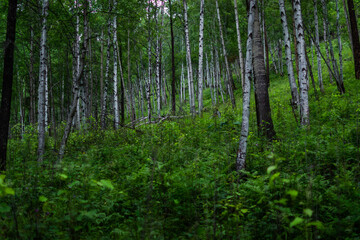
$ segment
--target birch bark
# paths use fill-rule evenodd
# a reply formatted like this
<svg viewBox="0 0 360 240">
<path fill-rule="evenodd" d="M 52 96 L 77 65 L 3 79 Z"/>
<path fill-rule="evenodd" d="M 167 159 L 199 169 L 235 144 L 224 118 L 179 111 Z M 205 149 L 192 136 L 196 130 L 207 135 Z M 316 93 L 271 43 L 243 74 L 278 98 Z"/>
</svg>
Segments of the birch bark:
<svg viewBox="0 0 360 240">
<path fill-rule="evenodd" d="M 252 72 L 252 52 L 253 30 L 254 20 L 255 0 L 250 0 L 249 4 L 248 23 L 248 35 L 246 49 L 245 74 L 243 90 L 243 100 L 242 121 L 242 125 L 238 151 L 236 161 L 236 167 L 237 171 L 240 171 L 246 168 L 246 164 L 247 143 L 249 131 L 250 105 L 250 93 L 251 89 L 250 85 Z"/>
<path fill-rule="evenodd" d="M 204 25 L 204 0 L 200 0 L 200 18 L 199 37 L 199 59 L 198 78 L 198 88 L 199 92 L 198 97 L 199 110 L 199 114 L 203 113 L 202 112 L 203 106 L 203 41 L 204 35 L 203 37 Z"/>
<path fill-rule="evenodd" d="M 48 0 L 43 0 L 42 11 L 42 25 L 40 45 L 40 61 L 39 76 L 38 99 L 38 162 L 41 163 L 43 162 L 43 156 L 45 152 L 45 113 L 46 115 L 45 108 L 45 91 L 47 63 L 46 45 L 47 37 L 47 19 L 49 4 Z"/>
<path fill-rule="evenodd" d="M 229 92 L 230 98 L 232 105 L 233 108 L 236 108 L 236 104 L 233 92 L 235 86 L 234 85 L 231 72 L 230 69 L 227 57 L 227 55 L 224 38 L 223 35 L 221 20 L 219 8 L 218 1 L 216 0 L 217 17 L 218 19 L 219 29 L 222 47 L 224 57 L 227 76 L 227 83 L 229 87 Z"/>
<path fill-rule="evenodd" d="M 308 85 L 307 66 L 305 46 L 303 20 L 302 22 L 301 4 L 301 0 L 293 0 L 294 17 L 295 21 L 296 38 L 298 47 L 299 67 L 299 75 L 300 97 L 300 109 L 301 125 L 309 125 L 309 113 L 308 90 Z"/>
<path fill-rule="evenodd" d="M 196 115 L 195 104 L 194 87 L 193 76 L 192 67 L 191 54 L 190 41 L 188 25 L 187 5 L 187 4 L 186 0 L 183 0 L 184 10 L 184 22 L 185 32 L 186 52 L 187 63 L 188 77 L 189 99 L 190 107 L 190 111 L 192 115 Z"/>
<path fill-rule="evenodd" d="M 286 60 L 288 76 L 291 93 L 292 99 L 292 103 L 295 109 L 296 107 L 297 109 L 299 102 L 299 96 L 295 78 L 294 74 L 292 57 L 291 54 L 291 47 L 290 38 L 288 30 L 287 20 L 286 16 L 284 0 L 279 0 L 279 4 L 281 20 L 283 28 L 284 36 L 285 52 L 286 56 Z"/>
<path fill-rule="evenodd" d="M 318 78 L 320 90 L 322 92 L 324 92 L 323 80 L 322 75 L 321 58 L 321 54 L 318 48 L 316 48 L 317 60 L 317 64 Z M 314 15 L 315 29 L 316 41 L 316 45 L 318 46 L 320 45 L 319 36 L 319 26 L 318 22 L 317 5 L 317 0 L 314 0 Z"/>
<path fill-rule="evenodd" d="M 118 95 L 118 68 L 117 49 L 117 19 L 116 15 L 114 15 L 113 20 L 113 44 L 114 48 L 113 50 L 113 54 L 114 60 L 113 58 L 114 63 L 113 68 L 113 92 L 114 110 L 114 126 L 117 131 L 119 128 L 120 117 L 119 114 Z M 114 2 L 114 7 L 116 10 L 116 6 L 117 2 L 115 0 Z"/>
</svg>

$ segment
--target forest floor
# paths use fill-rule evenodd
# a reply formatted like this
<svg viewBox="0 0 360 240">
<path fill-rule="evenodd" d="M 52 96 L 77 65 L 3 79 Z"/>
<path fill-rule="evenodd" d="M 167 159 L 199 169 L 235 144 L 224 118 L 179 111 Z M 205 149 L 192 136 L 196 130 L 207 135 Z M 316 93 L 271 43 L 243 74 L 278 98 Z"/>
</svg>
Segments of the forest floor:
<svg viewBox="0 0 360 240">
<path fill-rule="evenodd" d="M 96 126 L 71 134 L 62 164 L 53 167 L 57 157 L 56 150 L 59 145 L 59 138 L 47 137 L 45 167 L 38 167 L 36 160 L 37 138 L 35 128 L 28 127 L 22 139 L 14 137 L 10 140 L 8 169 L 6 179 L 0 178 L 0 234 L 7 239 L 13 239 L 19 236 L 24 239 L 236 239 L 360 239 L 360 81 L 353 77 L 353 63 L 350 57 L 344 59 L 344 72 L 345 94 L 339 95 L 335 83 L 331 84 L 325 67 L 324 72 L 325 93 L 317 91 L 318 101 L 310 84 L 310 128 L 303 128 L 296 121 L 290 105 L 290 93 L 286 74 L 282 77 L 271 74 L 270 93 L 272 115 L 276 133 L 276 140 L 270 142 L 257 135 L 256 115 L 253 95 L 251 101 L 251 119 L 246 171 L 239 177 L 235 170 L 235 162 L 241 127 L 241 89 L 236 90 L 237 109 L 233 110 L 230 103 L 221 104 L 216 108 L 212 107 L 209 89 L 205 91 L 205 110 L 202 117 L 166 120 L 158 124 L 143 125 L 134 130 L 127 128 L 103 131 Z M 12 130 L 13 137 L 20 134 L 16 125 Z M 63 129 L 58 129 L 59 136 Z"/>
</svg>

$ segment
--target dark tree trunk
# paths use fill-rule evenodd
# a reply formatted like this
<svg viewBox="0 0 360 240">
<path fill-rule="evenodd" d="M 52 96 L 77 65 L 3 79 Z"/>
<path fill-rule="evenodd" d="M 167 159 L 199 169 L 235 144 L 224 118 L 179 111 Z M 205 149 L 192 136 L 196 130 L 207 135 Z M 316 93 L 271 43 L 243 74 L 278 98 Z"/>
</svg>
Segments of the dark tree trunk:
<svg viewBox="0 0 360 240">
<path fill-rule="evenodd" d="M 348 4 L 349 17 L 350 21 L 352 39 L 353 47 L 354 62 L 355 70 L 355 75 L 356 79 L 360 79 L 360 50 L 359 35 L 358 30 L 356 17 L 354 5 L 353 0 L 347 0 Z"/>
<path fill-rule="evenodd" d="M 8 137 L 9 123 L 10 119 L 11 99 L 12 92 L 13 74 L 14 52 L 15 39 L 16 27 L 16 18 L 17 0 L 9 1 L 8 15 L 7 18 L 7 29 L 5 45 L 4 54 L 3 82 L 2 90 L 2 94 L 0 114 L 0 171 L 6 171 L 6 157 Z"/>
<path fill-rule="evenodd" d="M 264 53 L 260 30 L 259 13 L 258 5 L 257 2 L 255 6 L 254 23 L 254 28 L 253 51 L 253 57 L 255 80 L 255 96 L 257 116 L 258 127 L 260 134 L 265 136 L 269 139 L 272 139 L 275 135 L 275 133 L 271 116 L 270 102 L 269 101 L 268 86 L 269 86 L 266 73 L 266 69 L 264 59 Z"/>
</svg>

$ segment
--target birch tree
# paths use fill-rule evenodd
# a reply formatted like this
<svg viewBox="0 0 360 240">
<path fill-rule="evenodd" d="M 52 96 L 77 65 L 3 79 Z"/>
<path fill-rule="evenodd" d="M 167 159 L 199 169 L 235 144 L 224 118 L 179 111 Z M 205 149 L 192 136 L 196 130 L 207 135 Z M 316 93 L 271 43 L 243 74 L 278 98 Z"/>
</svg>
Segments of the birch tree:
<svg viewBox="0 0 360 240">
<path fill-rule="evenodd" d="M 186 0 L 183 0 L 184 14 L 184 24 L 185 32 L 186 52 L 187 65 L 188 77 L 188 81 L 189 95 L 190 111 L 192 115 L 196 115 L 195 104 L 194 87 L 193 76 L 192 67 L 191 54 L 190 41 L 188 23 L 187 4 Z"/>
<path fill-rule="evenodd" d="M 234 4 L 235 18 L 236 27 L 237 35 L 237 40 L 239 55 L 239 60 L 241 75 L 242 83 L 244 80 L 245 76 L 244 65 L 242 53 L 241 38 L 239 23 L 238 10 L 237 0 L 234 0 Z"/>
<path fill-rule="evenodd" d="M 116 15 L 114 15 L 113 20 L 113 47 L 114 45 L 113 51 L 114 63 L 113 68 L 114 66 L 113 73 L 113 91 L 114 111 L 114 125 L 116 130 L 119 129 L 120 116 L 119 115 L 118 96 L 118 67 L 117 62 L 118 64 L 117 53 L 117 19 Z M 115 0 L 114 3 L 114 9 L 116 9 L 117 2 Z"/>
<path fill-rule="evenodd" d="M 204 0 L 200 0 L 200 18 L 199 37 L 199 59 L 198 78 L 198 85 L 199 93 L 198 98 L 199 110 L 199 114 L 201 114 L 203 107 L 203 41 L 204 35 L 203 37 L 204 25 Z"/>
<path fill-rule="evenodd" d="M 46 102 L 45 97 L 45 90 L 47 71 L 47 54 L 46 50 L 47 34 L 47 19 L 49 4 L 48 0 L 43 0 L 42 5 L 42 26 L 40 44 L 40 59 L 39 76 L 38 99 L 38 162 L 41 163 L 43 162 L 43 156 L 45 152 L 45 121 L 46 121 L 45 117 L 46 111 L 45 106 Z"/>
<path fill-rule="evenodd" d="M 225 65 L 227 76 L 227 83 L 229 91 L 230 98 L 233 108 L 237 107 L 236 106 L 235 100 L 233 92 L 235 87 L 233 81 L 231 72 L 227 57 L 227 53 L 225 45 L 225 43 L 223 35 L 221 20 L 219 8 L 218 1 L 216 0 L 217 17 L 218 19 L 219 29 L 222 47 L 224 57 L 225 61 Z"/>
<path fill-rule="evenodd" d="M 317 61 L 318 78 L 320 90 L 322 92 L 324 92 L 323 80 L 322 75 L 321 58 L 321 54 L 319 49 L 317 48 L 316 47 Z M 316 40 L 315 38 L 316 44 L 315 42 L 316 46 L 318 46 L 320 45 L 319 36 L 319 26 L 318 22 L 317 5 L 317 0 L 314 0 L 314 16 L 315 30 Z"/>
<path fill-rule="evenodd" d="M 285 49 L 286 59 L 287 69 L 290 88 L 291 92 L 293 108 L 297 108 L 299 103 L 299 96 L 295 78 L 294 74 L 292 57 L 291 52 L 290 36 L 289 36 L 287 20 L 286 16 L 284 0 L 279 0 L 280 15 L 283 28 L 284 38 Z"/>
<path fill-rule="evenodd" d="M 236 161 L 236 170 L 239 171 L 245 169 L 246 165 L 247 141 L 249 132 L 250 104 L 250 93 L 251 89 L 250 85 L 252 72 L 252 52 L 253 30 L 254 20 L 255 0 L 250 0 L 249 4 L 248 23 L 248 33 L 246 49 L 245 74 L 243 90 L 243 100 L 242 121 L 242 125 L 239 144 Z"/>
<path fill-rule="evenodd" d="M 297 43 L 297 47 L 299 62 L 299 77 L 300 99 L 300 111 L 301 125 L 309 125 L 309 113 L 308 90 L 308 85 L 307 66 L 304 35 L 304 30 L 302 18 L 301 5 L 301 0 L 293 0 L 294 17 L 295 23 L 296 39 Z"/>
</svg>

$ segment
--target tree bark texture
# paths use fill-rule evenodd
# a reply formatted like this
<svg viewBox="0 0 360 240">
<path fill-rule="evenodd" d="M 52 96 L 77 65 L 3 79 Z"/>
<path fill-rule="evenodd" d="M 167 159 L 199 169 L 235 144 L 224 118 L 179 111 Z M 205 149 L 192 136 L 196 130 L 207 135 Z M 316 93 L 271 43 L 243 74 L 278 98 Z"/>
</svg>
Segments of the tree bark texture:
<svg viewBox="0 0 360 240">
<path fill-rule="evenodd" d="M 257 3 L 254 8 L 254 16 L 253 39 L 253 60 L 255 80 L 255 98 L 257 115 L 257 119 L 258 127 L 260 134 L 265 136 L 269 139 L 272 139 L 275 135 L 275 133 L 271 116 L 271 110 L 270 106 L 268 90 L 269 84 L 267 78 L 265 63 L 264 58 L 264 51 L 261 37 L 259 15 L 259 9 Z"/>
<path fill-rule="evenodd" d="M 7 27 L 5 44 L 4 51 L 4 57 L 3 80 L 1 100 L 0 119 L 0 171 L 5 171 L 6 169 L 7 144 L 8 140 L 8 134 L 10 118 L 11 102 L 12 93 L 13 75 L 14 53 L 15 44 L 16 26 L 16 20 L 17 0 L 12 0 L 14 1 L 9 1 L 8 13 L 7 18 Z"/>
<path fill-rule="evenodd" d="M 286 56 L 286 60 L 288 76 L 291 93 L 292 99 L 292 103 L 295 109 L 296 107 L 297 109 L 299 102 L 299 96 L 295 78 L 293 67 L 293 63 L 292 59 L 291 50 L 290 36 L 289 36 L 287 20 L 286 16 L 284 0 L 279 0 L 280 15 L 283 28 L 284 36 L 285 52 Z"/>
<path fill-rule="evenodd" d="M 356 17 L 355 9 L 354 5 L 353 0 L 347 0 L 348 6 L 349 18 L 350 20 L 352 41 L 353 45 L 353 55 L 354 59 L 355 75 L 356 79 L 360 79 L 360 48 L 359 35 Z"/>
<path fill-rule="evenodd" d="M 247 142 L 249 133 L 250 103 L 250 96 L 251 86 L 250 86 L 252 71 L 252 50 L 253 32 L 254 18 L 255 4 L 255 0 L 250 0 L 249 4 L 248 23 L 248 35 L 246 49 L 245 74 L 243 90 L 243 100 L 242 121 L 242 125 L 238 151 L 236 161 L 236 170 L 240 171 L 246 168 L 246 164 Z"/>
<path fill-rule="evenodd" d="M 199 110 L 199 114 L 203 113 L 202 112 L 203 106 L 203 42 L 204 34 L 203 36 L 204 28 L 204 0 L 200 0 L 200 17 L 199 36 L 199 58 L 198 77 L 198 88 L 199 92 L 198 97 Z"/>
</svg>

